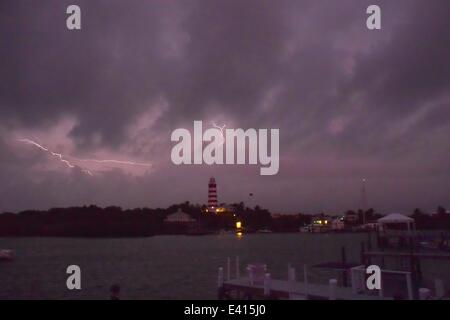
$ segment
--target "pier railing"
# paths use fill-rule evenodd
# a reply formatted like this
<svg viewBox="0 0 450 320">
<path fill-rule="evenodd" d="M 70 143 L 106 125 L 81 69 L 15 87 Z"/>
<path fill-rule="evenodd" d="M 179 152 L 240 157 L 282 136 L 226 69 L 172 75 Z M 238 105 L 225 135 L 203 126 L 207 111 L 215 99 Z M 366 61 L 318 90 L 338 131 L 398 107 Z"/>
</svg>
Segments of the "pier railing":
<svg viewBox="0 0 450 320">
<path fill-rule="evenodd" d="M 268 299 L 278 299 L 283 298 L 295 300 L 314 299 L 344 300 L 379 299 L 384 297 L 378 297 L 372 294 L 354 292 L 351 288 L 338 286 L 338 281 L 334 278 L 329 279 L 328 284 L 309 283 L 308 278 L 308 269 L 307 265 L 303 265 L 303 281 L 297 281 L 296 276 L 296 269 L 288 264 L 287 273 L 287 280 L 273 279 L 265 264 L 251 264 L 246 268 L 247 274 L 241 278 L 239 259 L 237 256 L 236 261 L 235 279 L 231 277 L 231 259 L 227 258 L 226 267 L 225 271 L 221 266 L 218 271 L 218 291 L 219 299 L 238 299 L 242 298 L 247 299 L 251 299 L 257 297 Z"/>
<path fill-rule="evenodd" d="M 370 291 L 367 287 L 366 280 L 366 266 L 362 265 L 355 267 L 351 268 L 351 286 L 353 294 L 363 293 L 367 293 Z M 397 275 L 404 276 L 405 281 L 407 290 L 407 296 L 409 300 L 414 300 L 412 277 L 412 273 L 407 271 L 385 270 L 381 270 L 381 285 L 378 291 L 379 296 L 382 300 L 385 296 L 385 287 L 384 285 L 385 275 Z"/>
<path fill-rule="evenodd" d="M 417 298 L 421 299 L 442 298 L 445 293 L 442 281 L 436 281 L 435 295 L 431 296 L 431 291 L 426 288 L 418 288 L 414 286 L 412 272 L 408 271 L 386 270 L 381 270 L 380 288 L 370 290 L 366 282 L 367 270 L 365 265 L 354 266 L 350 270 L 351 287 L 339 287 L 337 279 L 332 278 L 325 284 L 309 283 L 308 278 L 308 266 L 303 264 L 303 281 L 297 281 L 296 269 L 288 264 L 286 280 L 273 279 L 265 264 L 256 264 L 250 265 L 246 268 L 247 274 L 241 277 L 239 257 L 235 259 L 235 277 L 231 277 L 231 259 L 227 258 L 226 271 L 221 266 L 218 271 L 218 287 L 219 299 L 250 299 L 254 298 L 277 299 L 283 298 L 295 300 L 304 299 L 354 300 L 400 299 L 405 298 L 412 300 Z M 404 285 L 395 288 L 393 296 L 389 284 L 392 278 L 398 276 L 404 279 Z"/>
</svg>

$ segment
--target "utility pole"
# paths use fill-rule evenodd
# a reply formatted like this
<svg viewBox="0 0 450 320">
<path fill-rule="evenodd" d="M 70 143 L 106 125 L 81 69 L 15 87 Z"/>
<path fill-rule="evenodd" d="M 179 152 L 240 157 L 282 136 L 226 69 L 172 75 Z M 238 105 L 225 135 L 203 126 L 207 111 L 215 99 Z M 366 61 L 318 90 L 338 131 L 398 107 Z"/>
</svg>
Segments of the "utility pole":
<svg viewBox="0 0 450 320">
<path fill-rule="evenodd" d="M 367 204 L 366 187 L 366 180 L 364 177 L 362 180 L 361 201 L 361 202 L 363 214 L 363 225 L 367 224 L 366 223 L 366 216 Z"/>
</svg>

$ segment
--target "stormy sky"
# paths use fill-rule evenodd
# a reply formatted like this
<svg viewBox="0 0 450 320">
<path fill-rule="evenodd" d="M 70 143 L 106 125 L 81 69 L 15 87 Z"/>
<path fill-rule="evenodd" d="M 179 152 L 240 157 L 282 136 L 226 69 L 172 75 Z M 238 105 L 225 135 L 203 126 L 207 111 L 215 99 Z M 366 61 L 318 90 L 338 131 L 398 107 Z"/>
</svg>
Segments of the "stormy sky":
<svg viewBox="0 0 450 320">
<path fill-rule="evenodd" d="M 367 203 L 382 213 L 397 212 L 410 214 L 415 207 L 432 212 L 439 205 L 450 206 L 450 0 L 363 1 L 359 0 L 320 1 L 250 0 L 147 0 L 32 1 L 2 0 L 0 6 L 0 212 L 89 204 L 134 207 L 158 207 L 186 201 L 204 204 L 207 200 L 207 183 L 210 176 L 217 177 L 219 202 L 248 202 L 266 207 L 275 212 L 339 213 L 346 209 L 361 207 L 361 180 L 366 177 Z M 192 129 L 194 120 L 202 120 L 205 126 L 214 123 L 232 128 L 280 128 L 280 170 L 276 176 L 259 176 L 259 166 L 243 165 L 174 165 L 170 160 L 171 132 L 177 128 Z M 382 30 L 373 32 L 366 28 L 366 7 L 376 3 L 382 8 Z M 82 30 L 70 31 L 66 28 L 66 7 L 71 4 L 79 4 L 82 14 Z"/>
</svg>

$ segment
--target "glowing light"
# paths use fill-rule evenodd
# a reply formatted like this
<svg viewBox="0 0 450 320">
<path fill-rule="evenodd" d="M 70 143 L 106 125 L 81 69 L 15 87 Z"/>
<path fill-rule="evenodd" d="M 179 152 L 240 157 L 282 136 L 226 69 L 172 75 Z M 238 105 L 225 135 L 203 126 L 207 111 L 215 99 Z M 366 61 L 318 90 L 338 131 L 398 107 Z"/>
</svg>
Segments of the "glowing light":
<svg viewBox="0 0 450 320">
<path fill-rule="evenodd" d="M 241 229 L 242 228 L 242 224 L 239 220 L 237 223 L 236 221 L 236 227 L 237 229 Z"/>
<path fill-rule="evenodd" d="M 216 213 L 222 213 L 226 211 L 226 209 L 222 207 L 218 207 L 216 210 Z"/>
<path fill-rule="evenodd" d="M 238 238 L 242 238 L 243 234 L 242 232 L 237 232 L 236 234 Z"/>
</svg>

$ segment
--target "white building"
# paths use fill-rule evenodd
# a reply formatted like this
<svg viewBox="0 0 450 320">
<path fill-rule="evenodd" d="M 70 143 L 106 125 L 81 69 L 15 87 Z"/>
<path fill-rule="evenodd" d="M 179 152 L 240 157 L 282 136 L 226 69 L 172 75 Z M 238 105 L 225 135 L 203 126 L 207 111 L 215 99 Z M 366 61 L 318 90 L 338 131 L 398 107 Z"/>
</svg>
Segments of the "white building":
<svg viewBox="0 0 450 320">
<path fill-rule="evenodd" d="M 181 209 L 178 209 L 178 211 L 167 216 L 164 221 L 166 222 L 173 223 L 191 223 L 196 222 L 196 220 L 192 218 L 189 214 L 182 212 Z"/>
<path fill-rule="evenodd" d="M 385 232 L 386 232 L 386 226 L 395 224 L 400 225 L 405 225 L 406 227 L 407 233 L 410 234 L 414 231 L 415 231 L 415 222 L 413 218 L 397 213 L 392 213 L 377 220 L 379 226 L 379 230 Z"/>
</svg>

